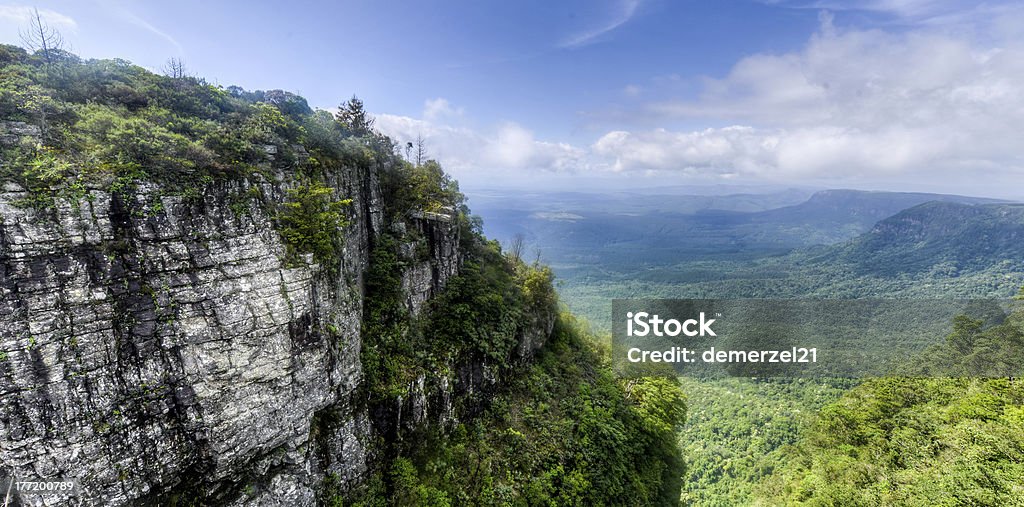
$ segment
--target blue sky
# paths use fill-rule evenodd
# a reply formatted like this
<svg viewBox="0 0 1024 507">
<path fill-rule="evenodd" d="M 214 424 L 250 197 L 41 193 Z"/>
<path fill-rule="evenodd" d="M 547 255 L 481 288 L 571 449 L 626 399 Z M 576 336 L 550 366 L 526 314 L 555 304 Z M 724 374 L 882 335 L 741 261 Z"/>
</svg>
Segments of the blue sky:
<svg viewBox="0 0 1024 507">
<path fill-rule="evenodd" d="M 609 0 L 572 2 L 236 2 L 131 2 L 101 1 L 0 3 L 0 40 L 15 44 L 29 6 L 37 6 L 49 24 L 62 31 L 75 52 L 85 57 L 120 57 L 158 71 L 169 57 L 182 57 L 189 71 L 216 83 L 255 89 L 281 88 L 303 94 L 315 107 L 332 108 L 354 93 L 363 98 L 383 131 L 404 141 L 423 134 L 429 151 L 467 186 L 613 187 L 732 182 L 932 190 L 1008 195 L 1010 182 L 1019 181 L 1024 161 L 1016 129 L 1024 118 L 1024 10 L 1015 3 L 971 3 L 935 0 L 802 1 L 790 0 L 730 1 Z"/>
</svg>

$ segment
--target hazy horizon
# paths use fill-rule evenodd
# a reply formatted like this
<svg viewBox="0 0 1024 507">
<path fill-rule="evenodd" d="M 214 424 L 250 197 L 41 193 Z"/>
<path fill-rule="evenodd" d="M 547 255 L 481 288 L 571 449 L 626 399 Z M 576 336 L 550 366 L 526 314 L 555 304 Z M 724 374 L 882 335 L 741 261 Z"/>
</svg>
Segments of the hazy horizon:
<svg viewBox="0 0 1024 507">
<path fill-rule="evenodd" d="M 600 194 L 625 193 L 641 195 L 706 196 L 725 196 L 747 194 L 769 194 L 793 190 L 805 191 L 809 194 L 827 190 L 846 190 L 870 192 L 917 193 L 953 195 L 1011 201 L 1024 201 L 1024 193 L 1011 189 L 993 190 L 988 193 L 947 191 L 940 188 L 929 189 L 924 185 L 889 186 L 863 187 L 820 184 L 816 185 L 795 183 L 714 183 L 686 184 L 682 183 L 659 186 L 650 186 L 639 183 L 617 186 L 596 184 L 586 185 L 553 185 L 538 189 L 525 184 L 521 185 L 464 185 L 460 183 L 460 189 L 469 197 L 471 207 L 473 198 L 497 194 L 501 195 L 525 192 L 536 195 L 560 193 Z"/>
</svg>

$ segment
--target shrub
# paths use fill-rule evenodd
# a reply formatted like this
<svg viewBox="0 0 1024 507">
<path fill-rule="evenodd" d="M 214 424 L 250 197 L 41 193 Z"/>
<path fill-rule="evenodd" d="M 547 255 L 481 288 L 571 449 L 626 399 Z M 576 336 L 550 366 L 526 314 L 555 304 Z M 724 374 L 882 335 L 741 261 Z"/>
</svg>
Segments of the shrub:
<svg viewBox="0 0 1024 507">
<path fill-rule="evenodd" d="M 348 222 L 344 216 L 344 209 L 351 204 L 351 199 L 334 200 L 334 189 L 314 181 L 307 181 L 287 191 L 288 199 L 281 207 L 277 217 L 281 236 L 287 248 L 287 259 L 293 263 L 298 262 L 300 254 L 311 253 L 314 260 L 330 270 L 336 269 L 341 243 L 341 229 L 347 226 Z"/>
</svg>

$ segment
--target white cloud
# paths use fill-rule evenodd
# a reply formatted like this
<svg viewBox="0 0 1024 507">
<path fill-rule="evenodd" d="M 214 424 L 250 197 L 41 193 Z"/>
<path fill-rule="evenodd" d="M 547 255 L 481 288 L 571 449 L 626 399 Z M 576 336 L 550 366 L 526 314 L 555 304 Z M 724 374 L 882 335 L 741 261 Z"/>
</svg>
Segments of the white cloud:
<svg viewBox="0 0 1024 507">
<path fill-rule="evenodd" d="M 982 168 L 1024 172 L 1024 151 L 1020 147 L 1019 125 L 1024 124 L 1024 48 L 1019 39 L 1005 38 L 986 45 L 962 35 L 962 31 L 920 27 L 897 34 L 876 30 L 844 30 L 834 27 L 830 16 L 823 16 L 821 28 L 800 51 L 781 54 L 759 54 L 740 59 L 723 78 L 707 79 L 697 100 L 650 103 L 642 113 L 671 120 L 726 122 L 743 126 L 695 131 L 610 132 L 593 144 L 593 153 L 607 158 L 615 170 L 671 170 L 763 176 L 880 177 L 921 172 L 939 177 L 968 178 Z M 910 10 L 913 6 L 905 2 L 898 8 Z"/>
<path fill-rule="evenodd" d="M 637 97 L 643 92 L 643 88 L 637 85 L 631 84 L 623 87 L 623 94 L 628 97 Z"/>
<path fill-rule="evenodd" d="M 640 176 L 675 174 L 709 178 L 759 178 L 775 180 L 870 182 L 899 181 L 942 182 L 952 191 L 989 180 L 992 186 L 1024 175 L 1024 155 L 1018 131 L 1024 120 L 1024 39 L 1009 32 L 964 30 L 925 24 L 896 32 L 836 27 L 829 15 L 822 15 L 821 26 L 798 51 L 776 54 L 757 54 L 739 59 L 723 77 L 705 78 L 698 94 L 689 100 L 668 100 L 636 104 L 636 99 L 658 95 L 659 83 L 635 84 L 623 89 L 624 97 L 644 122 L 729 125 L 721 128 L 632 130 L 617 126 L 586 146 L 539 140 L 527 126 L 506 122 L 482 129 L 470 129 L 463 111 L 440 97 L 426 102 L 421 119 L 390 115 L 378 115 L 378 128 L 404 142 L 421 134 L 427 139 L 428 151 L 460 177 L 487 178 L 497 174 L 518 174 L 520 181 L 540 173 L 608 171 Z"/>
<path fill-rule="evenodd" d="M 598 41 L 600 37 L 618 28 L 631 20 L 636 13 L 640 4 L 640 0 L 620 0 L 610 20 L 603 24 L 597 27 L 588 29 L 572 35 L 568 37 L 557 45 L 561 48 L 576 48 L 585 46 Z"/>
<path fill-rule="evenodd" d="M 0 5 L 0 19 L 11 22 L 23 27 L 28 25 L 30 21 L 34 16 L 34 8 L 30 6 L 18 5 Z M 38 9 L 39 14 L 41 21 L 54 29 L 61 30 L 76 31 L 78 26 L 75 20 L 71 17 L 49 9 Z"/>
<path fill-rule="evenodd" d="M 513 123 L 506 123 L 497 128 L 494 136 L 486 140 L 483 153 L 485 162 L 497 167 L 512 169 L 537 169 L 553 171 L 571 171 L 579 169 L 585 151 L 565 143 L 559 143 L 536 140 L 530 130 Z"/>
<path fill-rule="evenodd" d="M 422 136 L 428 155 L 442 162 L 446 169 L 460 177 L 470 177 L 503 172 L 513 172 L 523 176 L 544 172 L 571 172 L 581 168 L 586 155 L 585 150 L 563 143 L 538 140 L 532 131 L 516 123 L 506 122 L 481 130 L 453 125 L 443 120 L 452 118 L 451 111 L 458 111 L 458 117 L 462 117 L 461 108 L 454 108 L 444 99 L 428 100 L 422 119 L 399 115 L 383 114 L 375 115 L 375 124 L 377 129 L 404 144 Z"/>
<path fill-rule="evenodd" d="M 620 171 L 643 169 L 668 171 L 691 169 L 696 167 L 711 168 L 721 173 L 732 173 L 739 167 L 755 172 L 770 165 L 773 157 L 771 151 L 777 141 L 763 137 L 750 127 L 728 127 L 721 129 L 710 129 L 694 132 L 672 132 L 662 129 L 638 133 L 623 131 L 610 132 L 601 137 L 592 147 L 594 153 L 611 161 L 611 170 Z"/>
<path fill-rule="evenodd" d="M 423 113 L 423 118 L 430 121 L 453 117 L 459 117 L 463 116 L 464 112 L 463 108 L 455 108 L 444 98 L 439 97 L 434 99 L 429 99 L 425 101 Z"/>
</svg>

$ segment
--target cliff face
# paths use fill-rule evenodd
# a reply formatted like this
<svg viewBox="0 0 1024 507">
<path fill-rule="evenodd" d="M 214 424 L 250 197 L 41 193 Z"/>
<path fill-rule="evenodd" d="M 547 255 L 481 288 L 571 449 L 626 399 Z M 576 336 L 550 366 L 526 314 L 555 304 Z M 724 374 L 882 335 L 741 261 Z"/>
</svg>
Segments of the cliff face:
<svg viewBox="0 0 1024 507">
<path fill-rule="evenodd" d="M 420 231 L 403 249 L 421 252 L 401 276 L 409 310 L 416 314 L 460 267 L 458 229 L 445 214 L 420 213 L 401 223 L 385 224 L 375 169 L 346 168 L 327 182 L 340 198 L 352 198 L 338 270 L 307 263 L 285 263 L 285 251 L 264 203 L 231 200 L 256 186 L 271 204 L 283 200 L 288 176 L 212 185 L 198 198 L 161 196 L 160 187 L 142 185 L 129 195 L 89 189 L 77 207 L 59 199 L 54 209 L 39 211 L 17 204 L 27 195 L 18 185 L 6 184 L 0 198 L 0 466 L 22 479 L 80 477 L 85 504 L 119 505 L 163 503 L 172 498 L 201 498 L 208 502 L 242 505 L 311 505 L 324 478 L 330 476 L 344 489 L 360 483 L 373 463 L 368 443 L 381 431 L 359 399 L 361 324 L 365 274 L 372 244 L 385 227 Z M 431 415 L 451 419 L 451 400 L 458 377 L 425 387 L 420 378 L 390 417 L 407 418 L 396 424 L 418 424 Z M 483 365 L 461 365 L 455 372 L 480 371 Z"/>
</svg>

